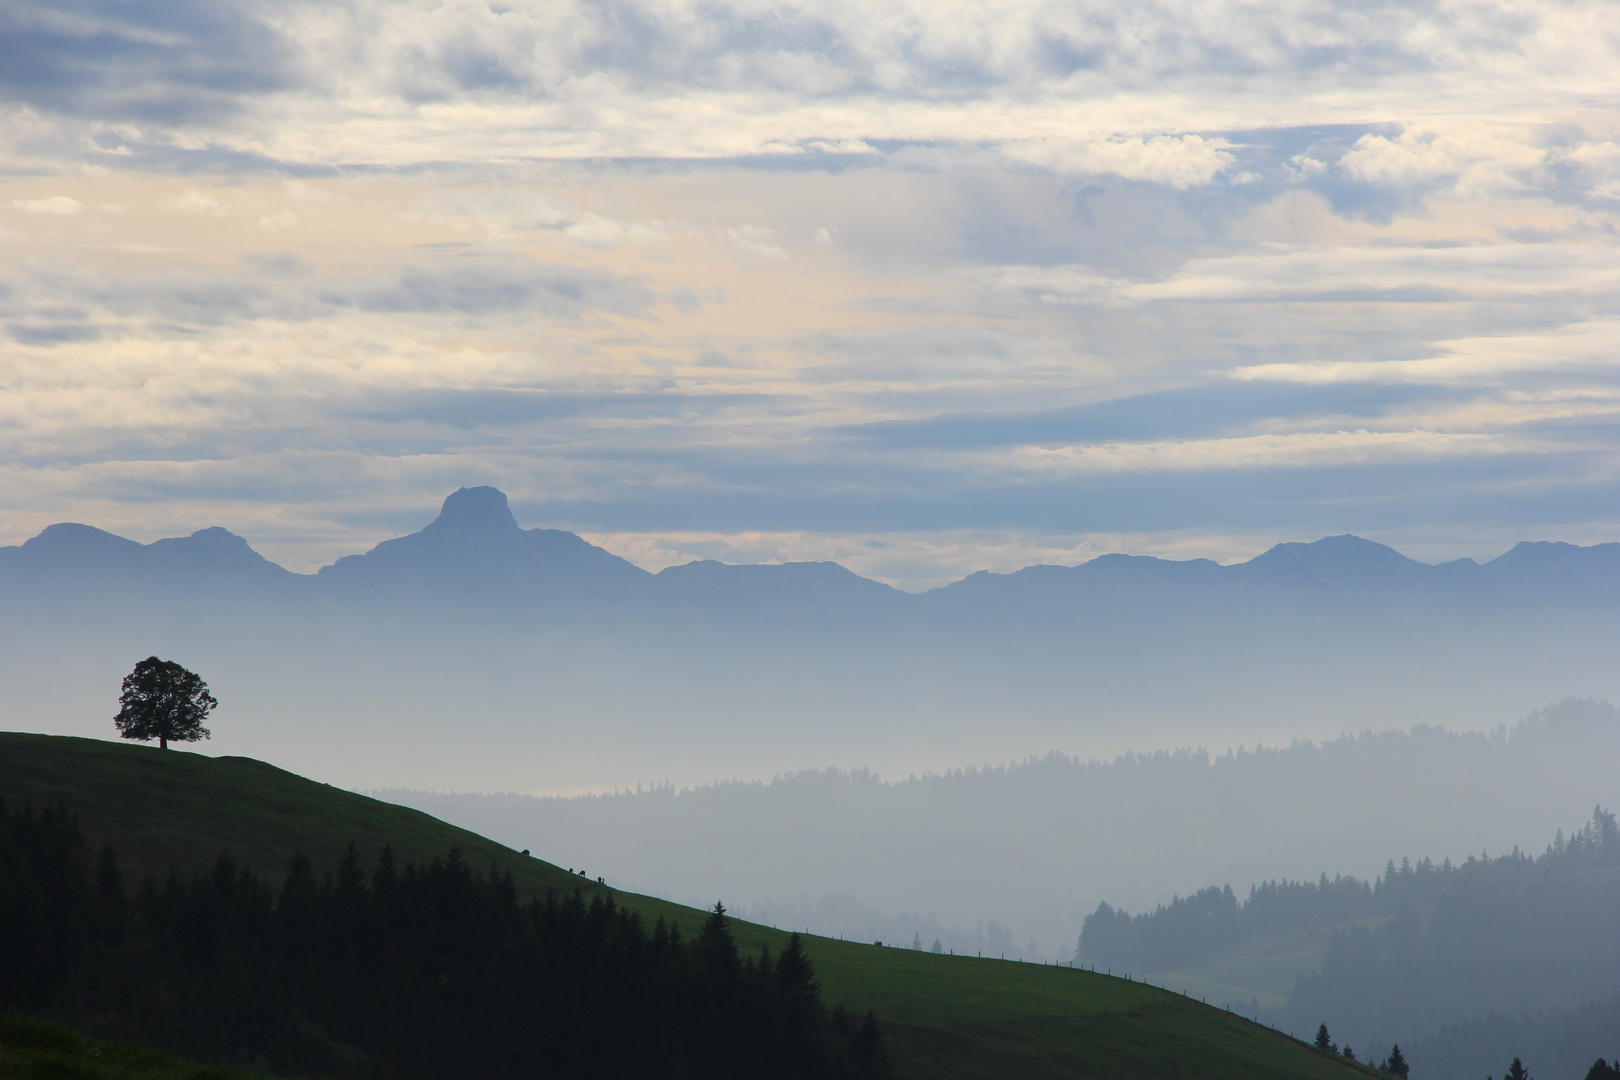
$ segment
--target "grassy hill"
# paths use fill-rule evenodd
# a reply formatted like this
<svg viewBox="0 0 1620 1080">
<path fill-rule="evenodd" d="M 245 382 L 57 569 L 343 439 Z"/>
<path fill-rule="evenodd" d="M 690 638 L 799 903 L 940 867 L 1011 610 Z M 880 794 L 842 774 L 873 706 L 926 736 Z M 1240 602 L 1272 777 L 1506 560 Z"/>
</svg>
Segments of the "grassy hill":
<svg viewBox="0 0 1620 1080">
<path fill-rule="evenodd" d="M 823 982 L 825 1000 L 876 1013 L 887 1027 L 898 1078 L 1222 1078 L 1345 1078 L 1378 1073 L 1316 1052 L 1308 1045 L 1184 996 L 1120 978 L 1057 967 L 926 953 L 811 937 L 806 948 Z M 92 842 L 110 842 L 120 853 L 128 877 L 208 868 L 222 851 L 276 877 L 296 851 L 330 867 L 351 839 L 370 860 L 388 843 L 401 861 L 426 861 L 459 844 L 473 864 L 508 869 L 524 892 L 579 888 L 588 895 L 607 892 L 648 919 L 663 917 L 695 932 L 705 913 L 652 897 L 617 891 L 421 813 L 313 782 L 257 761 L 69 737 L 0 733 L 0 799 L 69 804 Z M 783 947 L 786 932 L 739 922 L 733 928 L 741 948 Z"/>
</svg>

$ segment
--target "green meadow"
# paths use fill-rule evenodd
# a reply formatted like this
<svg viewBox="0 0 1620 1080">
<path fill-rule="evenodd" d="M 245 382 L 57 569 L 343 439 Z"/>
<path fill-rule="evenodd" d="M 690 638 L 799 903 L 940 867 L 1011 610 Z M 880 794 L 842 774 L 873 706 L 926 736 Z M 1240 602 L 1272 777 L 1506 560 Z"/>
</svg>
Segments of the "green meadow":
<svg viewBox="0 0 1620 1080">
<path fill-rule="evenodd" d="M 1333 936 L 1338 931 L 1361 926 L 1376 926 L 1389 921 L 1388 916 L 1359 922 L 1281 934 L 1258 935 L 1238 942 L 1204 957 L 1196 967 L 1145 976 L 1153 984 L 1212 1001 L 1254 1002 L 1269 1008 L 1283 1005 L 1298 976 L 1318 969 L 1326 959 Z"/>
<path fill-rule="evenodd" d="M 1380 1075 L 1198 1000 L 1136 981 L 1057 966 L 933 954 L 811 936 L 805 941 L 828 1003 L 875 1013 L 885 1026 L 897 1077 L 906 1078 L 1302 1078 Z M 421 813 L 314 782 L 257 761 L 69 737 L 0 733 L 0 796 L 9 802 L 65 803 L 76 812 L 88 839 L 114 845 L 132 885 L 145 875 L 206 870 L 224 852 L 276 879 L 294 853 L 308 854 L 318 865 L 332 866 L 351 840 L 369 861 L 389 844 L 400 861 L 428 861 L 458 845 L 474 865 L 510 871 L 521 890 L 531 894 L 576 887 L 588 896 L 605 894 L 649 920 L 662 917 L 693 933 L 706 913 L 653 897 L 615 890 Z M 234 1075 L 120 1049 L 130 1062 L 88 1056 L 94 1041 L 81 1041 L 80 1051 L 17 1049 L 14 1020 L 0 1046 L 6 1077 L 225 1077 Z M 744 950 L 782 949 L 787 932 L 737 921 L 734 934 Z"/>
</svg>

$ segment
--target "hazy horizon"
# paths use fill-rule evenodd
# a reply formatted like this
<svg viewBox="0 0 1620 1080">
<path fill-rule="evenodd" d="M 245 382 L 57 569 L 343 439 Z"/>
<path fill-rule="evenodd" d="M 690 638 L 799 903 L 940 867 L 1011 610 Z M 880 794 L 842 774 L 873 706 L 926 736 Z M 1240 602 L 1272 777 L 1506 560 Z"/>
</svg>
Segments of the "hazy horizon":
<svg viewBox="0 0 1620 1080">
<path fill-rule="evenodd" d="M 934 583 L 906 588 L 904 584 L 878 577 L 859 575 L 905 592 L 918 593 L 939 588 L 980 572 L 1004 574 L 1037 566 L 1078 566 L 1112 554 L 1120 554 L 1184 562 L 1204 559 L 1226 567 L 1250 561 L 1277 546 L 1306 543 L 1331 537 L 1279 537 L 1259 542 L 1264 545 L 1242 554 L 1226 553 L 1225 557 L 1216 557 L 1190 550 L 1190 543 L 1177 543 L 1171 546 L 1167 555 L 1163 549 L 1148 550 L 1100 549 L 1073 562 L 1028 562 L 1015 564 L 1004 560 L 998 566 L 977 566 L 968 570 L 960 577 L 944 579 Z M 1499 550 L 1493 547 L 1485 549 L 1487 553 L 1476 555 L 1453 555 L 1449 557 L 1428 559 L 1418 558 L 1392 544 L 1385 544 L 1408 558 L 1433 566 L 1452 561 L 1469 560 L 1483 565 L 1507 553 L 1520 543 L 1548 542 L 1555 543 L 1574 543 L 1561 536 L 1535 540 L 1523 539 L 1512 541 Z M 597 538 L 585 533 L 578 533 L 581 538 L 655 575 L 663 569 L 705 560 L 693 558 L 681 563 L 654 558 L 648 562 L 646 554 L 635 550 L 615 551 L 610 544 L 613 537 Z M 383 537 L 365 547 L 336 553 L 332 561 L 307 570 L 300 570 L 278 563 L 249 542 L 249 546 L 269 562 L 301 577 L 314 577 L 340 559 L 374 550 L 376 545 L 411 533 L 402 533 Z M 136 536 L 126 536 L 101 527 L 93 522 L 52 522 L 40 530 L 63 524 L 84 525 L 147 545 L 164 540 L 179 539 L 208 529 L 224 527 L 216 524 L 204 524 L 173 535 L 156 536 L 142 541 Z M 712 560 L 732 565 L 753 565 L 778 566 L 793 562 L 832 562 L 858 574 L 858 570 L 834 559 L 787 559 L 771 558 L 748 562 L 728 562 L 724 559 Z M 543 523 L 524 524 L 519 520 L 519 527 L 527 530 L 556 528 Z M 1337 536 L 1350 536 L 1382 543 L 1372 536 L 1352 531 Z M 1454 548 L 1477 547 L 1481 544 L 1458 541 L 1446 546 Z M 431 508 L 424 507 L 421 525 L 431 522 Z M 9 546 L 16 547 L 40 535 L 36 533 Z M 1574 544 L 1574 546 L 1593 546 L 1617 541 L 1598 541 L 1591 545 Z M 1017 558 L 1016 554 L 1009 554 L 1007 558 Z"/>
</svg>

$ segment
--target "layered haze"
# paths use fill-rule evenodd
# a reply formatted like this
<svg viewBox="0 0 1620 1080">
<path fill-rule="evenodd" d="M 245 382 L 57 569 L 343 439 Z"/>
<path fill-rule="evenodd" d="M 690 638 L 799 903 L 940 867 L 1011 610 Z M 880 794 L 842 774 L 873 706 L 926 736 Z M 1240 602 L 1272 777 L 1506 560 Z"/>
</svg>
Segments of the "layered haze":
<svg viewBox="0 0 1620 1080">
<path fill-rule="evenodd" d="M 427 527 L 301 576 L 264 559 L 241 538 L 217 527 L 145 545 L 84 525 L 57 525 L 0 555 L 8 708 L 21 726 L 104 735 L 121 673 L 152 652 L 204 673 L 226 705 L 216 745 L 350 786 L 552 793 L 756 777 L 826 765 L 900 774 L 1014 760 L 1048 750 L 1081 755 L 1288 741 L 1417 724 L 1489 729 L 1566 695 L 1620 700 L 1612 657 L 1619 617 L 1620 545 L 1520 544 L 1492 561 L 1425 564 L 1353 535 L 1282 545 L 1237 566 L 1111 554 L 1076 566 L 1038 565 L 1009 575 L 980 572 L 928 593 L 909 594 L 827 562 L 745 566 L 702 560 L 651 573 L 566 531 L 520 528 L 500 490 L 458 489 Z"/>
<path fill-rule="evenodd" d="M 1110 903 L 1094 926 L 1161 927 L 1227 895 L 1273 879 L 1374 878 L 1393 860 L 1532 850 L 1614 806 L 1620 693 L 1620 6 L 1600 0 L 1347 3 L 743 0 L 150 0 L 0 0 L 0 725 L 110 738 L 120 676 L 153 653 L 200 673 L 220 699 L 207 752 L 255 757 L 338 786 L 382 793 L 623 886 L 827 933 L 1046 960 L 1071 958 L 1083 918 Z M 1281 1008 L 1280 962 L 1252 942 L 1184 977 L 1234 979 Z M 1288 962 L 1307 972 L 1342 927 L 1319 920 Z M 1613 847 L 1589 867 L 1549 848 L 1544 872 L 1609 874 Z M 1382 943 L 1392 906 L 1355 930 Z"/>
<path fill-rule="evenodd" d="M 1207 885 L 1348 872 L 1368 877 L 1395 855 L 1444 857 L 1531 844 L 1600 803 L 1614 804 L 1620 716 L 1596 699 L 1535 711 L 1565 689 L 1614 701 L 1620 545 L 1521 544 L 1489 562 L 1422 563 L 1354 535 L 1280 545 L 1241 565 L 1117 555 L 1002 574 L 979 572 L 925 594 L 906 593 L 828 562 L 748 566 L 699 561 L 651 573 L 566 531 L 521 528 L 500 490 L 458 489 L 426 527 L 300 576 L 262 558 L 243 539 L 217 527 L 145 546 L 86 525 L 60 524 L 0 554 L 0 600 L 8 614 L 0 658 L 12 726 L 107 737 L 119 673 L 152 651 L 204 673 L 222 702 L 209 751 L 257 756 L 340 786 L 367 788 L 627 887 L 709 904 L 711 890 L 762 920 L 863 937 L 940 936 L 943 947 L 1064 958 L 1084 916 L 1100 900 L 1142 908 Z"/>
</svg>

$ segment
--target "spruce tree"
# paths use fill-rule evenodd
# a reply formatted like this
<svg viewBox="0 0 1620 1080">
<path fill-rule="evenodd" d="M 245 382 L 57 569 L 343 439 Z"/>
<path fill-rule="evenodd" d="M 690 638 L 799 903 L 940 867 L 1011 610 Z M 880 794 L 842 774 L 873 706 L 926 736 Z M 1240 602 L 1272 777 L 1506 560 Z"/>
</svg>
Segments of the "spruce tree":
<svg viewBox="0 0 1620 1080">
<path fill-rule="evenodd" d="M 1382 1066 L 1382 1070 L 1395 1076 L 1403 1078 L 1409 1077 L 1410 1067 L 1400 1049 L 1398 1044 L 1394 1044 L 1388 1056 Z"/>
<path fill-rule="evenodd" d="M 1315 1037 L 1314 1045 L 1316 1049 L 1326 1052 L 1335 1052 L 1336 1048 L 1332 1041 L 1324 1021 L 1319 1027 Z"/>
<path fill-rule="evenodd" d="M 718 901 L 700 931 L 697 943 L 700 954 L 712 972 L 729 981 L 735 979 L 741 965 L 739 954 L 729 924 L 723 904 Z"/>
<path fill-rule="evenodd" d="M 1516 1055 L 1512 1060 L 1508 1072 L 1504 1074 L 1503 1080 L 1533 1080 L 1519 1058 Z"/>
</svg>

